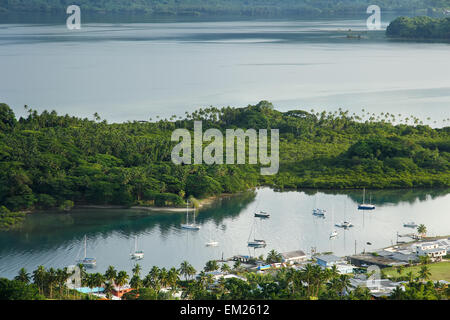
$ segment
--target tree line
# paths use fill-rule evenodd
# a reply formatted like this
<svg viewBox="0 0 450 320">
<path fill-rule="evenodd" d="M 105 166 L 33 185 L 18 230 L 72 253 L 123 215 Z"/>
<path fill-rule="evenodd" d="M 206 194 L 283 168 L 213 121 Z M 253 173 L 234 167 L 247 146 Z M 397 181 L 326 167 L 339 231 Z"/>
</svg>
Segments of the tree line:
<svg viewBox="0 0 450 320">
<path fill-rule="evenodd" d="M 310 263 L 299 269 L 287 267 L 264 273 L 257 273 L 246 270 L 237 260 L 232 267 L 225 263 L 220 265 L 216 260 L 206 262 L 204 269 L 199 272 L 187 261 L 182 262 L 179 268 L 166 269 L 153 266 L 146 275 L 142 278 L 142 268 L 138 263 L 133 267 L 131 278 L 126 271 L 117 271 L 112 265 L 103 273 L 87 273 L 83 266 L 79 264 L 82 286 L 92 289 L 101 287 L 107 299 L 111 299 L 114 291 L 122 291 L 124 286 L 128 283 L 133 290 L 123 295 L 124 300 L 171 300 L 176 299 L 199 300 L 362 300 L 373 299 L 368 287 L 352 287 L 350 280 L 352 275 L 340 274 L 335 266 L 323 269 L 318 264 Z M 85 299 L 99 299 L 91 293 L 84 294 L 68 289 L 67 282 L 71 275 L 66 269 L 47 269 L 40 265 L 31 275 L 23 267 L 13 280 L 0 279 L 0 300 Z M 431 272 L 424 264 L 416 276 L 409 272 L 403 277 L 404 266 L 396 268 L 399 275 L 396 281 L 405 281 L 403 288 L 397 287 L 390 296 L 382 299 L 399 300 L 448 300 L 450 296 L 450 288 L 444 284 L 430 282 Z M 280 254 L 273 250 L 266 257 L 266 263 L 279 262 Z M 219 271 L 225 275 L 234 275 L 237 277 L 214 279 L 210 271 Z M 181 296 L 175 298 L 175 294 L 181 292 Z"/>
<path fill-rule="evenodd" d="M 205 15 L 229 15 L 252 16 L 279 16 L 283 15 L 310 16 L 364 13 L 367 7 L 373 3 L 368 0 L 345 0 L 341 1 L 323 0 L 268 0 L 264 1 L 254 0 L 191 0 L 187 1 L 167 0 L 135 0 L 131 2 L 127 0 L 105 0 L 101 1 L 87 0 L 29 0 L 25 1 L 15 0 L 0 0 L 0 12 L 22 12 L 26 11 L 43 12 L 64 12 L 69 5 L 78 4 L 84 12 L 110 13 L 126 13 L 160 15 L 188 15 L 192 16 Z M 447 8 L 449 3 L 445 0 L 380 0 L 376 3 L 385 11 L 414 12 L 421 10 L 427 12 L 437 8 Z"/>
</svg>

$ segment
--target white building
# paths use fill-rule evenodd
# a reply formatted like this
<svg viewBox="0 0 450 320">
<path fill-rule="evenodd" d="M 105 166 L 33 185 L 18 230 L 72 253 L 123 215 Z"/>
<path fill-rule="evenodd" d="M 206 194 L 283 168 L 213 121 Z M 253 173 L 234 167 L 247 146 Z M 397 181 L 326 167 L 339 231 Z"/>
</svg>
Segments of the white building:
<svg viewBox="0 0 450 320">
<path fill-rule="evenodd" d="M 306 255 L 303 251 L 299 250 L 298 251 L 294 251 L 283 253 L 281 253 L 283 263 L 291 264 L 303 262 L 307 260 L 307 256 Z"/>
<path fill-rule="evenodd" d="M 416 245 L 416 254 L 419 256 L 427 256 L 431 258 L 433 260 L 440 260 L 445 256 L 447 255 L 447 241 L 444 241 L 440 240 L 442 241 L 438 241 L 430 242 L 420 243 Z"/>
</svg>

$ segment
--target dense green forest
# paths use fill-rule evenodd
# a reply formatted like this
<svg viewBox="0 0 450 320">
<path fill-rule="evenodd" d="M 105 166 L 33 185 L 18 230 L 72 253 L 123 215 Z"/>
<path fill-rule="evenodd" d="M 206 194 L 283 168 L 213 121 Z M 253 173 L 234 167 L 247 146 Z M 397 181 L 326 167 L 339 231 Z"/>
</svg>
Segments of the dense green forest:
<svg viewBox="0 0 450 320">
<path fill-rule="evenodd" d="M 8 11 L 12 12 L 29 11 L 50 12 L 65 10 L 68 5 L 75 4 L 80 5 L 83 11 L 103 13 L 125 13 L 123 12 L 162 15 L 242 15 L 247 16 L 270 15 L 326 15 L 356 13 L 365 13 L 367 7 L 374 3 L 368 0 L 343 0 L 339 1 L 327 0 L 221 0 L 103 0 L 26 0 L 0 0 L 0 11 Z M 380 0 L 376 2 L 384 11 L 415 12 L 419 10 L 429 13 L 435 10 L 450 7 L 449 0 Z"/>
<path fill-rule="evenodd" d="M 40 113 L 27 107 L 29 116 L 17 120 L 12 110 L 5 104 L 0 104 L 0 205 L 2 214 L 14 211 L 59 207 L 67 210 L 74 204 L 91 204 L 181 206 L 189 195 L 198 198 L 225 193 L 233 193 L 261 185 L 267 185 L 278 189 L 291 188 L 361 188 L 450 187 L 450 127 L 435 129 L 421 123 L 419 119 L 386 113 L 375 115 L 365 111 L 358 115 L 341 110 L 333 113 L 295 110 L 283 113 L 274 109 L 271 103 L 263 101 L 256 105 L 243 108 L 204 108 L 184 116 L 145 122 L 108 123 L 96 114 L 93 120 L 59 115 L 54 111 Z M 261 176 L 259 165 L 174 165 L 171 160 L 171 152 L 176 143 L 170 141 L 173 130 L 177 128 L 193 129 L 193 120 L 203 120 L 203 129 L 216 128 L 222 131 L 234 128 L 280 128 L 280 172 L 275 176 Z"/>
<path fill-rule="evenodd" d="M 411 18 L 405 17 L 400 17 L 391 22 L 386 31 L 386 36 L 391 37 L 413 39 L 439 39 L 450 40 L 450 17 L 440 19 L 423 16 Z"/>
</svg>

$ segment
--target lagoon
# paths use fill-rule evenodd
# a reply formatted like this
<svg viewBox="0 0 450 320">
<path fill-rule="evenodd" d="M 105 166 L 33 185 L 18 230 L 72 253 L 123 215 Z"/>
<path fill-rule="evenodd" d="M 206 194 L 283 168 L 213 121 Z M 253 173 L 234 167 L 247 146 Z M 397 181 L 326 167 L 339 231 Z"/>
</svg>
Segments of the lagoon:
<svg viewBox="0 0 450 320">
<path fill-rule="evenodd" d="M 20 268 L 24 267 L 31 273 L 38 265 L 59 268 L 75 264 L 76 260 L 83 257 L 84 236 L 87 235 L 87 255 L 97 258 L 97 267 L 91 271 L 104 272 L 109 265 L 130 272 L 135 262 L 128 256 L 134 248 L 134 238 L 138 236 L 138 248 L 145 252 L 145 258 L 139 262 L 146 274 L 154 264 L 160 267 L 178 267 L 182 261 L 189 260 L 199 271 L 208 260 L 232 257 L 238 254 L 259 256 L 273 249 L 284 252 L 302 249 L 309 254 L 313 248 L 319 252 L 333 252 L 338 255 L 349 255 L 358 252 L 380 249 L 395 243 L 397 234 L 411 233 L 412 229 L 404 228 L 403 223 L 412 221 L 425 224 L 430 236 L 450 234 L 450 190 L 391 190 L 367 191 L 377 207 L 375 211 L 358 211 L 357 206 L 362 200 L 362 191 L 320 191 L 310 190 L 277 192 L 269 188 L 262 188 L 255 191 L 222 198 L 200 212 L 196 220 L 202 227 L 200 231 L 183 230 L 180 225 L 186 221 L 184 213 L 155 212 L 127 209 L 78 209 L 69 213 L 51 212 L 39 212 L 28 216 L 23 231 L 0 232 L 0 277 L 13 278 Z M 258 236 L 267 241 L 267 247 L 263 249 L 248 249 L 247 244 L 254 223 L 257 223 Z M 328 239 L 334 223 L 339 223 L 349 219 L 355 226 L 345 231 L 337 228 L 339 235 L 333 240 Z M 311 212 L 315 206 L 328 210 L 325 219 L 314 217 Z M 264 210 L 271 214 L 270 219 L 262 220 L 254 218 L 254 212 Z M 218 247 L 205 247 L 211 237 L 220 243 Z M 334 222 L 331 215 L 334 209 Z"/>
</svg>

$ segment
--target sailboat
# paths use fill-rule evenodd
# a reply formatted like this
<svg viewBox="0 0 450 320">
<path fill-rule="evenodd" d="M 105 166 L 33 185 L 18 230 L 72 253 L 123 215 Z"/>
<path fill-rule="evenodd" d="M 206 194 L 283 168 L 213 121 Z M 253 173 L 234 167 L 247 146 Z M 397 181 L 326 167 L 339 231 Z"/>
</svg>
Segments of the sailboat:
<svg viewBox="0 0 450 320">
<path fill-rule="evenodd" d="M 403 226 L 409 228 L 416 228 L 419 226 L 414 222 L 407 222 L 406 224 L 405 222 Z"/>
<path fill-rule="evenodd" d="M 371 204 L 366 204 L 365 201 L 365 189 L 364 187 L 363 196 L 363 203 L 358 206 L 358 209 L 361 210 L 373 210 L 375 209 L 375 205 Z"/>
<path fill-rule="evenodd" d="M 131 259 L 140 260 L 144 258 L 144 252 L 142 251 L 138 251 L 137 248 L 137 235 L 135 238 L 135 247 L 134 252 L 129 255 L 131 255 Z"/>
<path fill-rule="evenodd" d="M 337 231 L 334 228 L 330 234 L 330 239 L 333 239 L 337 237 L 338 235 Z M 334 222 L 334 206 L 332 209 L 332 226 Z"/>
<path fill-rule="evenodd" d="M 95 267 L 96 265 L 96 259 L 94 258 L 88 258 L 87 255 L 87 238 L 85 234 L 84 245 L 84 259 L 78 261 L 78 263 L 79 263 L 86 267 Z"/>
<path fill-rule="evenodd" d="M 216 247 L 220 244 L 218 243 L 220 242 L 213 240 L 212 235 L 212 229 L 210 229 L 210 235 L 209 240 L 206 244 L 207 247 Z"/>
<path fill-rule="evenodd" d="M 271 215 L 266 212 L 262 211 L 258 212 L 260 213 L 255 213 L 255 217 L 262 218 L 269 218 L 270 216 Z"/>
<path fill-rule="evenodd" d="M 263 240 L 256 239 L 256 223 L 254 223 L 254 227 L 249 236 L 248 243 L 248 247 L 258 248 L 262 248 L 266 247 L 266 242 L 267 241 Z M 254 238 L 253 240 L 250 240 L 253 232 Z"/>
<path fill-rule="evenodd" d="M 315 216 L 324 218 L 325 216 L 326 210 L 318 208 L 317 207 L 317 195 L 316 193 L 315 202 L 315 208 L 313 210 L 313 215 Z"/>
<path fill-rule="evenodd" d="M 186 216 L 186 224 L 182 224 L 181 226 L 183 229 L 192 230 L 200 230 L 200 226 L 195 223 L 195 208 L 194 206 L 193 223 L 189 223 L 189 214 L 188 203 L 187 201 Z"/>
<path fill-rule="evenodd" d="M 345 220 L 346 208 L 346 201 L 344 204 L 344 220 L 341 224 L 337 224 L 334 226 L 342 228 L 347 229 L 354 226 L 350 221 Z"/>
</svg>

